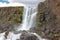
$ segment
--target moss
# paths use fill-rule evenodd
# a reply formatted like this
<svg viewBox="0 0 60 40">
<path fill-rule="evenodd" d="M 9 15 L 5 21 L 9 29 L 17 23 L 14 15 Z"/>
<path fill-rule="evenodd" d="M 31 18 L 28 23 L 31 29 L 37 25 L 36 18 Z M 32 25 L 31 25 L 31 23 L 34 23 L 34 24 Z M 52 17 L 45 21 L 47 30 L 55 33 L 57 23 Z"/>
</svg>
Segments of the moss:
<svg viewBox="0 0 60 40">
<path fill-rule="evenodd" d="M 41 2 L 38 6 L 38 11 L 37 18 L 36 22 L 37 26 L 44 25 L 43 21 L 45 21 L 45 9 L 44 11 L 45 7 L 44 3 Z"/>
<path fill-rule="evenodd" d="M 3 24 L 3 21 L 5 23 L 9 23 L 13 25 L 17 24 L 15 25 L 17 25 L 21 23 L 22 21 L 22 16 L 24 8 L 23 6 L 19 7 L 18 6 L 16 7 L 0 7 L 0 20 Z"/>
<path fill-rule="evenodd" d="M 38 28 L 36 31 L 36 33 L 37 33 L 41 36 L 45 35 L 44 34 L 43 30 L 44 30 L 46 24 L 45 17 L 45 13 L 47 8 L 45 6 L 43 2 L 41 2 L 40 4 L 39 2 L 38 8 L 38 12 L 37 17 L 36 24 Z M 39 30 L 39 28 L 40 28 L 40 29 Z"/>
</svg>

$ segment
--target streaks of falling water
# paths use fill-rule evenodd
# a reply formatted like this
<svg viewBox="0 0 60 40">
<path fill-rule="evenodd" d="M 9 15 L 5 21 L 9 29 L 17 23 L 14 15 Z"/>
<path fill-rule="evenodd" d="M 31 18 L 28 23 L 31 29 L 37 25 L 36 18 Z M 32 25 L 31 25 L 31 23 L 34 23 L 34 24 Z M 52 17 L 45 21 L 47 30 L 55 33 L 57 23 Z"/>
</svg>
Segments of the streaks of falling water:
<svg viewBox="0 0 60 40">
<path fill-rule="evenodd" d="M 36 14 L 37 14 L 37 11 L 35 11 L 33 10 L 33 8 L 27 7 L 25 9 L 23 14 L 23 21 L 22 21 L 22 26 L 20 26 L 17 28 L 19 32 L 20 30 L 29 30 L 30 28 L 34 26 L 34 23 L 36 19 Z M 18 28 L 20 28 L 19 30 Z M 33 12 L 34 11 L 34 12 Z"/>
</svg>

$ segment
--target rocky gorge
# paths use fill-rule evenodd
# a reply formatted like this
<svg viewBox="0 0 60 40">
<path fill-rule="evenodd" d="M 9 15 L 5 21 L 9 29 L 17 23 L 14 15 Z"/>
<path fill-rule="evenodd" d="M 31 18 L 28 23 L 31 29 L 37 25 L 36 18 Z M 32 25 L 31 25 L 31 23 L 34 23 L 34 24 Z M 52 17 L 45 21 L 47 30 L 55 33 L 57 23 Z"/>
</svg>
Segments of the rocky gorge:
<svg viewBox="0 0 60 40">
<path fill-rule="evenodd" d="M 36 33 L 43 38 L 44 38 L 48 40 L 60 40 L 60 1 L 58 0 L 45 0 L 44 2 L 40 2 L 38 5 L 38 11 L 36 19 L 36 26 L 29 29 L 31 30 L 28 31 Z M 6 7 L 8 8 L 5 7 L 1 8 L 0 6 L 0 33 L 5 32 L 6 31 L 5 35 L 6 34 L 7 36 L 9 31 L 14 31 L 14 27 L 16 27 L 13 25 L 19 26 L 17 25 L 21 24 L 22 20 L 22 15 L 24 7 Z M 34 35 L 30 34 L 26 31 L 25 30 L 21 33 L 24 33 L 19 37 L 21 38 L 16 40 L 40 40 Z"/>
</svg>

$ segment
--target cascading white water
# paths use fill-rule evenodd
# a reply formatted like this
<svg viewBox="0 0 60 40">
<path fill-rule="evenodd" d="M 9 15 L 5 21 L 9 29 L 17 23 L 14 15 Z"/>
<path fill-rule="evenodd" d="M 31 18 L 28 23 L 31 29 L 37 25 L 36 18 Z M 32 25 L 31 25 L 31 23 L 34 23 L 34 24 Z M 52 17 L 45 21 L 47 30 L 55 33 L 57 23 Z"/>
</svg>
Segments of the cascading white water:
<svg viewBox="0 0 60 40">
<path fill-rule="evenodd" d="M 20 39 L 20 37 L 21 33 L 17 34 L 12 33 L 14 32 L 9 32 L 9 33 L 6 40 L 15 40 Z"/>
<path fill-rule="evenodd" d="M 31 8 L 32 7 L 25 7 L 24 11 L 23 16 L 22 24 L 17 28 L 17 31 L 23 30 L 21 31 L 25 30 L 26 31 L 30 29 L 30 28 L 35 26 L 35 22 L 36 18 L 37 10 L 35 7 Z M 20 35 L 23 34 L 21 32 L 17 34 L 16 34 L 13 32 L 9 32 L 8 37 L 7 35 L 7 39 L 5 39 L 5 33 L 6 32 L 0 34 L 0 40 L 15 40 L 20 39 Z M 33 34 L 34 35 L 40 40 L 45 40 L 47 39 L 42 39 L 38 34 L 29 32 L 29 34 Z"/>
<path fill-rule="evenodd" d="M 40 40 L 46 40 L 48 39 L 44 39 L 40 37 L 37 33 L 29 33 L 34 35 Z"/>
<path fill-rule="evenodd" d="M 23 18 L 22 25 L 17 28 L 18 30 L 18 31 L 23 30 L 28 30 L 32 27 L 34 26 L 34 21 L 35 23 L 37 11 L 33 10 L 33 8 L 27 7 L 25 7 L 23 15 Z M 19 27 L 20 29 L 18 29 Z"/>
<path fill-rule="evenodd" d="M 4 40 L 5 39 L 4 35 L 5 37 L 5 31 L 4 33 L 0 33 L 0 40 Z"/>
</svg>

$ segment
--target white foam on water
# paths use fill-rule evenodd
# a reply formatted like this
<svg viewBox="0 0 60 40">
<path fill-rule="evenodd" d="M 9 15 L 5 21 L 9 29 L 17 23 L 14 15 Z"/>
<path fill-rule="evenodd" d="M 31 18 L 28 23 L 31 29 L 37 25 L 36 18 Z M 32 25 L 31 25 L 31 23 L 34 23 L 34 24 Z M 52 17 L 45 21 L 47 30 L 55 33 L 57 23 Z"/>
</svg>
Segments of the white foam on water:
<svg viewBox="0 0 60 40">
<path fill-rule="evenodd" d="M 21 33 L 17 34 L 12 33 L 14 32 L 9 32 L 9 33 L 6 40 L 15 40 L 20 39 L 20 37 Z"/>
<path fill-rule="evenodd" d="M 4 33 L 0 33 L 0 40 L 4 40 L 5 39 L 4 35 L 5 37 L 5 31 Z"/>
</svg>

